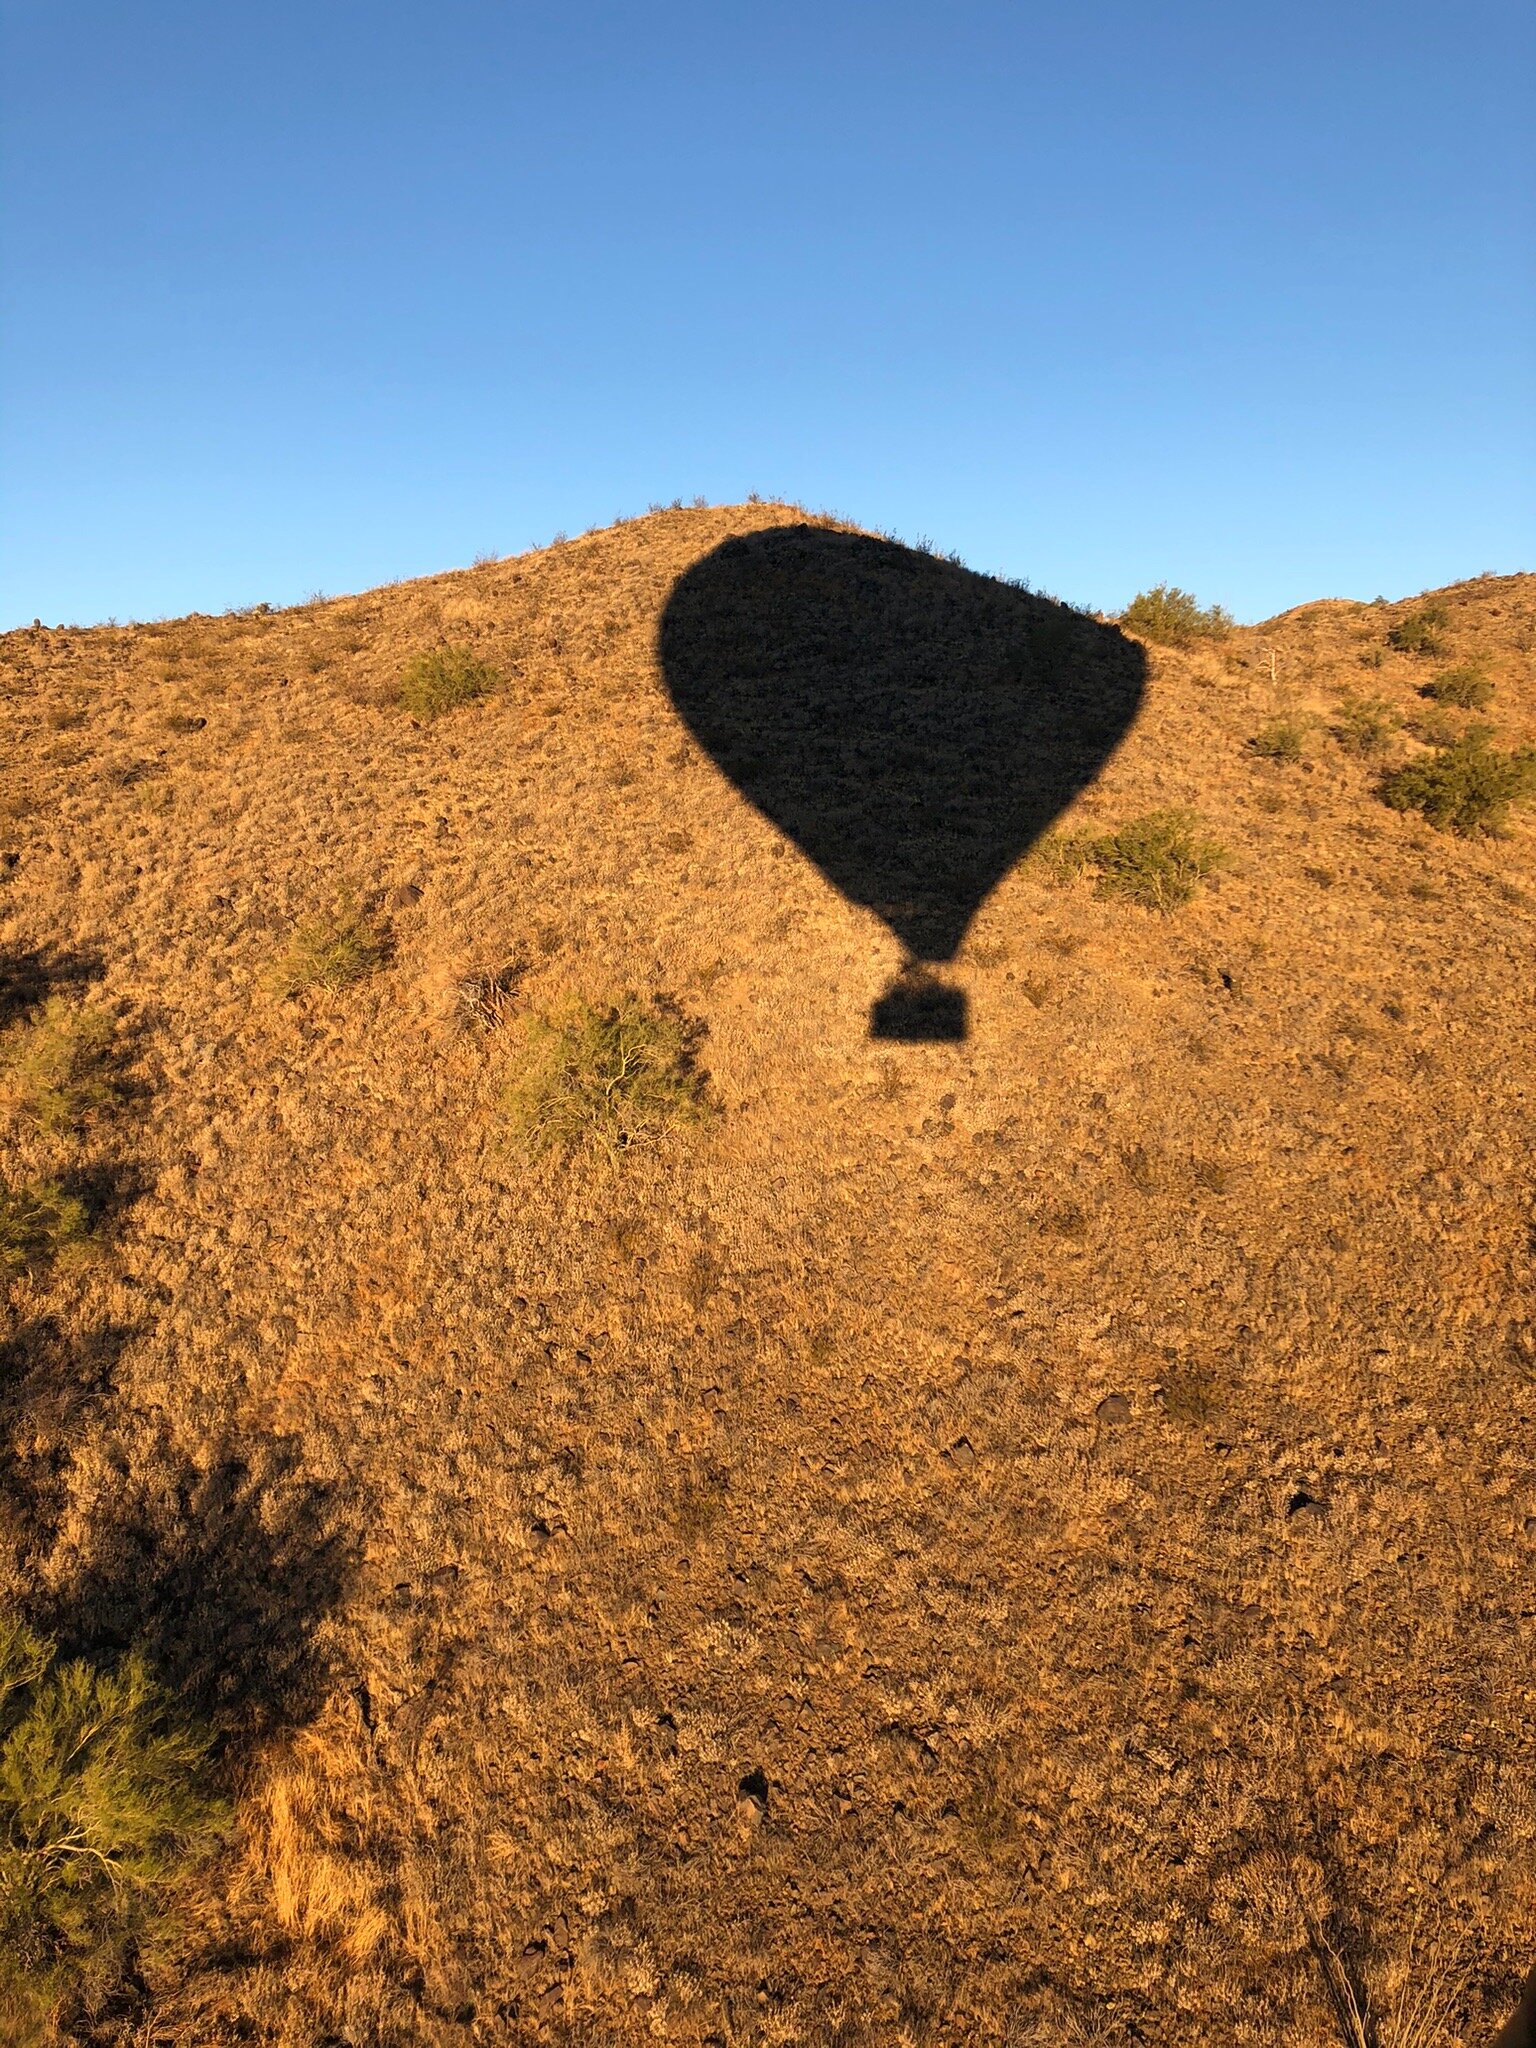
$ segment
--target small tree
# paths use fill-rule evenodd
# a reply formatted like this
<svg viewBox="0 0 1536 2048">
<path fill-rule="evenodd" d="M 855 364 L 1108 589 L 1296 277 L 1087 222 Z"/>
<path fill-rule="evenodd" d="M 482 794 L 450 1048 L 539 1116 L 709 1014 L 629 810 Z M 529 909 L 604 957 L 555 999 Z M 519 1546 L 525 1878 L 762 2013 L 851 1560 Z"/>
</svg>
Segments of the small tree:
<svg viewBox="0 0 1536 2048">
<path fill-rule="evenodd" d="M 1495 685 L 1479 667 L 1468 665 L 1446 671 L 1423 686 L 1421 694 L 1437 703 L 1462 709 L 1482 710 L 1490 703 L 1495 693 Z"/>
<path fill-rule="evenodd" d="M 615 1159 L 679 1123 L 697 1121 L 708 1112 L 704 1076 L 697 1071 L 693 1051 L 700 1032 L 670 1008 L 629 994 L 607 1010 L 579 1002 L 555 1016 L 524 1019 L 522 1070 L 504 1098 L 509 1117 L 525 1148 L 532 1153 L 599 1151 Z"/>
<path fill-rule="evenodd" d="M 54 1180 L 33 1180 L 13 1186 L 0 1182 L 0 1282 L 47 1266 L 63 1255 L 81 1252 L 90 1242 L 90 1223 L 84 1204 Z"/>
<path fill-rule="evenodd" d="M 1194 595 L 1175 586 L 1160 584 L 1136 596 L 1122 615 L 1119 623 L 1130 632 L 1167 644 L 1182 647 L 1202 640 L 1222 637 L 1233 629 L 1234 622 L 1230 614 L 1220 606 L 1201 607 Z"/>
<path fill-rule="evenodd" d="M 58 1663 L 54 1644 L 12 1617 L 0 1618 L 0 1987 L 14 2012 L 37 2023 L 49 2007 L 73 1991 L 86 1995 L 110 1982 L 124 1945 L 151 1910 L 156 1892 L 188 1854 L 212 1835 L 224 1811 L 204 1783 L 207 1738 L 179 1720 L 136 1651 L 105 1672 L 82 1662 Z"/>
<path fill-rule="evenodd" d="M 1432 826 L 1464 836 L 1503 834 L 1511 805 L 1536 797 L 1536 748 L 1510 752 L 1492 747 L 1490 727 L 1473 726 L 1449 747 L 1410 763 L 1384 778 L 1379 788 L 1383 800 L 1395 810 L 1419 810 Z"/>
<path fill-rule="evenodd" d="M 122 1083 L 111 1067 L 113 1028 L 111 1017 L 97 1008 L 75 1009 L 62 996 L 50 996 L 37 1017 L 17 1030 L 0 1057 L 6 1072 L 5 1088 L 31 1122 L 55 1134 L 71 1130 L 86 1118 L 116 1108 L 123 1099 Z"/>
<path fill-rule="evenodd" d="M 1403 616 L 1390 630 L 1388 637 L 1391 646 L 1399 651 L 1423 655 L 1433 655 L 1442 651 L 1443 644 L 1439 631 L 1447 623 L 1447 614 L 1443 605 L 1433 602 Z"/>
<path fill-rule="evenodd" d="M 493 665 L 477 657 L 469 647 L 449 645 L 419 654 L 405 668 L 398 689 L 398 702 L 414 716 L 426 720 L 433 720 L 460 705 L 484 696 L 501 687 L 504 678 Z"/>
</svg>

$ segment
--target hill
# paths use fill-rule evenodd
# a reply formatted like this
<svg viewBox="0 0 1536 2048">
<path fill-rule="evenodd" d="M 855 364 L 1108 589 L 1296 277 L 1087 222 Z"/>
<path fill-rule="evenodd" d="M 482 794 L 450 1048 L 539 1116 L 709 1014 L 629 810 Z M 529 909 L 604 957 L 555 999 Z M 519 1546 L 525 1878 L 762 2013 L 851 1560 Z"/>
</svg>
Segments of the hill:
<svg viewBox="0 0 1536 2048">
<path fill-rule="evenodd" d="M 3 1336 L 3 1534 L 13 1610 L 98 1662 L 133 1644 L 211 1730 L 238 1825 L 177 1883 L 111 1994 L 61 2008 L 71 2037 L 101 2042 L 1084 2043 L 1473 2042 L 1510 2002 L 1536 1936 L 1529 1577 L 1536 1534 L 1531 1170 L 1536 836 L 1459 836 L 1380 796 L 1393 768 L 1440 761 L 1477 718 L 1505 749 L 1536 740 L 1536 577 L 1484 578 L 1399 604 L 1328 601 L 1174 648 L 788 505 L 662 511 L 522 557 L 300 608 L 1 638 L 0 967 L 11 1266 Z M 552 1041 L 631 1020 L 676 1086 L 604 1147 L 530 1149 Z M 411 661 L 442 648 L 490 693 L 434 718 L 395 701 Z"/>
</svg>

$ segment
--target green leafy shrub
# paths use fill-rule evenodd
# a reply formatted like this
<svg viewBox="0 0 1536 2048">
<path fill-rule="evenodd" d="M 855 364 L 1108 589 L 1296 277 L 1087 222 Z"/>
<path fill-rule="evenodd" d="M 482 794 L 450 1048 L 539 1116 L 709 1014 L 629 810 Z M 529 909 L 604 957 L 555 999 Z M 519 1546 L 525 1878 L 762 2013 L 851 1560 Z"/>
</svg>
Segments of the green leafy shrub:
<svg viewBox="0 0 1536 2048">
<path fill-rule="evenodd" d="M 1397 650 L 1422 655 L 1431 655 L 1441 652 L 1443 644 L 1438 631 L 1447 623 L 1447 614 L 1443 605 L 1432 603 L 1405 615 L 1391 629 L 1388 636 L 1389 644 Z"/>
<path fill-rule="evenodd" d="M 380 935 L 360 916 L 345 915 L 307 919 L 295 926 L 288 942 L 269 970 L 268 982 L 274 993 L 290 997 L 315 986 L 333 994 L 363 979 L 383 963 L 387 949 Z"/>
<path fill-rule="evenodd" d="M 480 659 L 468 647 L 448 645 L 418 654 L 405 668 L 398 687 L 398 703 L 418 719 L 433 720 L 460 705 L 482 697 L 501 687 L 504 679 L 494 666 Z"/>
<path fill-rule="evenodd" d="M 98 1009 L 73 1007 L 63 996 L 50 996 L 39 1015 L 13 1033 L 1 1051 L 6 1091 L 29 1120 L 43 1130 L 56 1133 L 71 1130 L 92 1113 L 107 1111 L 121 1103 L 122 1088 L 109 1063 L 114 1031 L 111 1018 Z"/>
<path fill-rule="evenodd" d="M 708 1113 L 706 1081 L 694 1061 L 700 1031 L 667 1005 L 629 994 L 605 1010 L 578 1001 L 557 1015 L 523 1019 L 521 1069 L 505 1097 L 505 1108 L 519 1140 L 532 1153 L 598 1151 L 615 1159 L 677 1125 L 698 1121 Z"/>
<path fill-rule="evenodd" d="M 1261 758 L 1288 763 L 1297 763 L 1304 757 L 1305 728 L 1298 719 L 1281 716 L 1268 721 L 1249 742 L 1250 750 Z"/>
<path fill-rule="evenodd" d="M 1341 701 L 1331 731 L 1336 741 L 1349 752 L 1364 755 L 1380 751 L 1400 723 L 1394 711 L 1383 700 L 1346 695 Z"/>
<path fill-rule="evenodd" d="M 1447 671 L 1424 685 L 1421 694 L 1439 704 L 1465 709 L 1483 709 L 1492 701 L 1495 686 L 1482 670 L 1474 666 L 1465 666 Z"/>
<path fill-rule="evenodd" d="M 1171 585 L 1161 584 L 1137 595 L 1120 617 L 1121 626 L 1144 637 L 1175 646 L 1187 646 L 1201 640 L 1222 637 L 1233 629 L 1233 617 L 1220 606 L 1201 607 L 1193 594 Z"/>
<path fill-rule="evenodd" d="M 1384 802 L 1399 811 L 1418 810 L 1433 826 L 1465 836 L 1502 834 L 1512 805 L 1536 797 L 1536 748 L 1510 752 L 1492 747 L 1490 727 L 1473 726 L 1451 745 L 1411 763 L 1384 778 L 1379 789 Z"/>
<path fill-rule="evenodd" d="M 1097 870 L 1096 894 L 1122 897 L 1164 913 L 1189 902 L 1201 882 L 1227 862 L 1227 852 L 1218 842 L 1201 836 L 1196 815 L 1179 807 L 1151 812 L 1104 836 L 1085 832 L 1051 835 L 1035 851 L 1055 885 L 1064 886 L 1087 869 Z"/>
<path fill-rule="evenodd" d="M 1197 817 L 1185 809 L 1171 808 L 1151 812 L 1093 843 L 1092 860 L 1099 873 L 1097 892 L 1102 895 L 1120 895 L 1153 910 L 1168 911 L 1189 901 L 1201 882 L 1227 862 L 1226 849 L 1199 834 Z"/>
<path fill-rule="evenodd" d="M 98 1991 L 111 1979 L 125 1943 L 143 1923 L 159 1888 L 189 1853 L 209 1839 L 223 1812 L 205 1784 L 206 1737 L 180 1722 L 138 1653 L 127 1654 L 114 1670 L 99 1671 L 82 1662 L 58 1662 L 54 1644 L 9 1616 L 0 1618 L 0 1987 L 11 2015 L 37 2040 L 46 2011 L 68 1993 Z"/>
<path fill-rule="evenodd" d="M 71 1251 L 83 1250 L 89 1241 L 90 1229 L 85 1205 L 52 1180 L 34 1180 L 13 1187 L 0 1182 L 0 1279 L 11 1279 L 22 1273 L 43 1268 Z"/>
</svg>

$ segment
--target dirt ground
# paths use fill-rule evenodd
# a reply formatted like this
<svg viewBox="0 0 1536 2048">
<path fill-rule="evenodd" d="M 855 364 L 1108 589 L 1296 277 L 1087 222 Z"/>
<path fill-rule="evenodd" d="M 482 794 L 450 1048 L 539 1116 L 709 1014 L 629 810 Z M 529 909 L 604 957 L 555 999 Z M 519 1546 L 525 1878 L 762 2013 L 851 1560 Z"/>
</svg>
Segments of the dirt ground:
<svg viewBox="0 0 1536 2048">
<path fill-rule="evenodd" d="M 77 2032 L 102 2043 L 1010 2044 L 1436 2047 L 1483 2042 L 1536 1951 L 1536 1519 L 1532 1128 L 1536 831 L 1463 841 L 1379 800 L 1381 769 L 1418 753 L 1425 680 L 1459 662 L 1485 666 L 1500 744 L 1536 740 L 1536 577 L 1488 577 L 1444 590 L 1440 656 L 1393 651 L 1387 634 L 1421 603 L 1320 602 L 1184 652 L 1134 642 L 1022 592 L 784 505 L 662 511 L 525 556 L 301 608 L 0 638 L 0 1022 L 16 1028 L 53 992 L 111 1014 L 129 1101 L 72 1136 L 4 1125 L 7 1175 L 65 1175 L 95 1217 L 95 1254 L 13 1282 L 4 1314 L 0 1502 L 12 1598 L 87 1650 L 139 1639 L 216 1724 L 241 1814 L 228 1848 L 193 1876 L 115 2006 Z M 965 994 L 966 1037 L 872 1039 L 870 1016 L 903 964 L 894 925 L 749 798 L 750 748 L 724 772 L 669 696 L 661 621 L 682 580 L 736 536 L 852 563 L 898 650 L 962 617 L 1020 687 L 1123 687 L 1081 755 L 1059 734 L 1036 802 L 954 885 L 983 892 L 944 980 Z M 659 994 L 700 1024 L 715 1116 L 615 1165 L 520 1154 L 501 1109 L 524 1012 Z M 1187 805 L 1230 856 L 1189 904 L 1164 916 L 1066 879 L 1028 840 Z M 351 987 L 281 995 L 270 975 L 296 924 L 359 916 L 386 954 Z M 418 725 L 391 701 L 404 662 L 443 641 L 473 648 L 509 678 L 502 693 Z M 690 675 L 747 675 L 743 617 L 694 616 Z M 1403 723 L 1363 755 L 1335 736 L 1347 698 L 1380 699 Z M 787 567 L 800 659 L 842 599 Z M 1267 760 L 1249 743 L 1276 716 L 1297 722 L 1304 758 Z"/>
</svg>

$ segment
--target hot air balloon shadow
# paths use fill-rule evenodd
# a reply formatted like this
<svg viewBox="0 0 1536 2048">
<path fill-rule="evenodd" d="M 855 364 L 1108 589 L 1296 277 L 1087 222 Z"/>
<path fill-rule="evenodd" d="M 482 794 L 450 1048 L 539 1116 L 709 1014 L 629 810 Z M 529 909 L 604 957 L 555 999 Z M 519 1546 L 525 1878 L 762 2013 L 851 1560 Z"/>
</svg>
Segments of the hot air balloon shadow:
<svg viewBox="0 0 1536 2048">
<path fill-rule="evenodd" d="M 660 626 L 660 656 L 671 700 L 693 736 L 743 794 L 797 845 L 848 899 L 877 913 L 904 947 L 904 967 L 871 1011 L 871 1036 L 897 1041 L 959 1040 L 968 1032 L 966 997 L 935 971 L 954 959 L 976 910 L 1004 875 L 1099 770 L 1132 723 L 1142 696 L 1146 663 L 1141 647 L 1116 630 L 1054 601 L 918 550 L 867 535 L 793 524 L 731 538 L 685 571 L 670 594 Z"/>
</svg>

